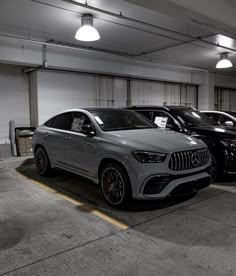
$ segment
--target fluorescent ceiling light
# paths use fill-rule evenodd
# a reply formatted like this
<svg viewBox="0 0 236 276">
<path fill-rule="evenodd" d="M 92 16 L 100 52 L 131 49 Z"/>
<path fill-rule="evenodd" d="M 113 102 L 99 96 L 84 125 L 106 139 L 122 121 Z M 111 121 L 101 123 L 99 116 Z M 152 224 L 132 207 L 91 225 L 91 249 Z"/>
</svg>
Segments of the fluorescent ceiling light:
<svg viewBox="0 0 236 276">
<path fill-rule="evenodd" d="M 229 37 L 222 35 L 218 34 L 216 37 L 216 39 L 217 43 L 223 46 L 230 48 L 234 48 L 235 42 L 235 40 Z"/>
<path fill-rule="evenodd" d="M 233 66 L 231 61 L 230 61 L 228 57 L 228 53 L 221 53 L 220 56 L 220 60 L 217 62 L 216 67 L 216 68 L 220 69 L 225 68 L 229 68 Z"/>
<path fill-rule="evenodd" d="M 76 39 L 82 41 L 95 41 L 100 39 L 100 36 L 98 32 L 93 26 L 93 16 L 89 14 L 84 14 L 81 19 L 81 26 L 76 33 L 75 38 Z"/>
</svg>

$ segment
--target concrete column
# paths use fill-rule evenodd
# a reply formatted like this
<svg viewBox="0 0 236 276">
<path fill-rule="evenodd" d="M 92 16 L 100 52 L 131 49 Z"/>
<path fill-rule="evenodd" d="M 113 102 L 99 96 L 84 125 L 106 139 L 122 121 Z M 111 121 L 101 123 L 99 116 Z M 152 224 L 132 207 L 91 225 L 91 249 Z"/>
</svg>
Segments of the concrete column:
<svg viewBox="0 0 236 276">
<path fill-rule="evenodd" d="M 198 109 L 201 110 L 214 110 L 214 91 L 215 83 L 214 74 L 206 72 L 202 72 L 201 74 L 203 74 L 203 78 L 204 82 L 200 85 L 199 84 L 198 95 Z"/>
<path fill-rule="evenodd" d="M 39 123 L 38 116 L 38 73 L 36 70 L 35 72 L 31 72 L 29 76 L 29 89 L 30 107 L 30 123 L 31 127 L 37 127 Z"/>
</svg>

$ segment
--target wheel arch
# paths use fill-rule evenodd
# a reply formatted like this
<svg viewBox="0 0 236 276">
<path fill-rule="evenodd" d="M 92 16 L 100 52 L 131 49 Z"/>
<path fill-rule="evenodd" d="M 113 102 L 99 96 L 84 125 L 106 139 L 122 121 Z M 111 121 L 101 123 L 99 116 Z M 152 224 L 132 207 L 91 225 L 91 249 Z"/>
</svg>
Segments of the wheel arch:
<svg viewBox="0 0 236 276">
<path fill-rule="evenodd" d="M 33 148 L 34 156 L 35 156 L 37 149 L 41 147 L 42 149 L 43 147 L 43 149 L 46 153 L 48 157 L 50 164 L 51 166 L 52 164 L 52 162 L 51 157 L 48 152 L 44 145 L 43 145 L 39 143 L 38 143 L 36 144 L 35 144 Z"/>
<path fill-rule="evenodd" d="M 46 151 L 46 150 L 42 144 L 37 143 L 37 144 L 34 145 L 34 154 L 35 154 L 38 148 L 41 147 Z"/>
<path fill-rule="evenodd" d="M 115 159 L 111 158 L 105 158 L 101 160 L 99 164 L 97 174 L 98 174 L 98 178 L 100 181 L 100 176 L 103 168 L 104 166 L 110 163 L 114 163 L 117 164 L 122 167 L 122 168 L 126 174 L 128 178 L 128 179 L 130 183 L 130 178 L 127 170 L 123 163 Z"/>
</svg>

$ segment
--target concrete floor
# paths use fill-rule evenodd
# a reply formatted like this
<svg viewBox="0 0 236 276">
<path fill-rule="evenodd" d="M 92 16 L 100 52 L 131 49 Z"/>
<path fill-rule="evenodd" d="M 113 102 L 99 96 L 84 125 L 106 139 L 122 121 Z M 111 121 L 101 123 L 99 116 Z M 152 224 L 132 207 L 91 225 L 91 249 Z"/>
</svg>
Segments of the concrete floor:
<svg viewBox="0 0 236 276">
<path fill-rule="evenodd" d="M 98 188 L 93 184 L 86 182 L 75 176 L 60 172 L 56 172 L 48 178 L 38 177 L 32 160 L 24 160 L 13 162 L 0 162 L 0 275 L 58 275 L 182 275 L 208 275 L 220 276 L 236 275 L 236 180 L 230 179 L 223 183 L 218 183 L 200 192 L 194 197 L 175 200 L 148 202 L 135 202 L 126 210 L 120 211 L 111 209 L 101 200 Z M 122 223 L 128 227 L 121 227 L 118 222 Z"/>
</svg>

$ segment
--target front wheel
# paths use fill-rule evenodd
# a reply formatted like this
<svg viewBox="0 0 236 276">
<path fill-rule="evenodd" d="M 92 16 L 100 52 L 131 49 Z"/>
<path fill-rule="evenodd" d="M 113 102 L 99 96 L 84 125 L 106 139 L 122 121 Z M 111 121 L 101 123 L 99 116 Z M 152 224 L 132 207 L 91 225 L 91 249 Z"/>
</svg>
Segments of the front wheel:
<svg viewBox="0 0 236 276">
<path fill-rule="evenodd" d="M 100 186 L 102 195 L 106 202 L 110 205 L 117 208 L 125 206 L 128 202 L 131 197 L 131 188 L 129 179 L 127 174 L 123 168 L 118 164 L 114 163 L 110 163 L 110 164 L 105 165 L 102 170 L 100 177 Z"/>
<path fill-rule="evenodd" d="M 36 167 L 38 172 L 41 176 L 45 176 L 48 175 L 51 170 L 50 162 L 46 151 L 43 147 L 38 147 L 35 153 L 35 159 Z"/>
</svg>

